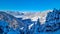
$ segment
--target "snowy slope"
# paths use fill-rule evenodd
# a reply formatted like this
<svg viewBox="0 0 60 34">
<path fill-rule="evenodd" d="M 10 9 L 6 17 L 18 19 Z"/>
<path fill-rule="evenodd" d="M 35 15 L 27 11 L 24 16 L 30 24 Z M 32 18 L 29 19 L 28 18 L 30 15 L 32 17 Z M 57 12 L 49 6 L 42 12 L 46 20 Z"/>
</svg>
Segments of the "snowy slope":
<svg viewBox="0 0 60 34">
<path fill-rule="evenodd" d="M 60 10 L 53 9 L 55 10 L 51 11 L 49 10 L 42 12 L 8 12 L 10 11 L 6 12 L 1 12 L 0 10 L 0 34 L 4 33 L 5 34 L 13 34 L 11 33 L 18 34 L 58 34 L 56 33 L 60 34 Z M 18 19 L 19 17 L 20 19 Z M 23 19 L 21 19 L 21 18 L 22 18 Z"/>
<path fill-rule="evenodd" d="M 16 17 L 17 18 L 22 18 L 23 20 L 26 19 L 31 19 L 33 21 L 37 21 L 38 18 L 40 18 L 41 25 L 42 23 L 43 25 L 46 20 L 47 13 L 51 12 L 53 10 L 45 10 L 47 11 L 37 12 L 6 12 Z"/>
</svg>

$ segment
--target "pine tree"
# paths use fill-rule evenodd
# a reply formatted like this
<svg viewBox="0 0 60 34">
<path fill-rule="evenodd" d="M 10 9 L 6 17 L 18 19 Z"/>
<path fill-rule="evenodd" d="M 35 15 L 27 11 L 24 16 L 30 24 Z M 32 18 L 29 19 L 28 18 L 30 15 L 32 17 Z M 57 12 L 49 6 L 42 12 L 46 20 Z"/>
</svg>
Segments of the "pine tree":
<svg viewBox="0 0 60 34">
<path fill-rule="evenodd" d="M 53 12 L 49 12 L 46 18 L 46 23 L 47 25 L 46 25 L 46 28 L 48 28 L 48 30 L 46 29 L 47 31 L 54 31 L 57 30 L 59 28 L 58 23 L 60 23 L 59 21 L 59 13 L 60 11 L 54 8 Z M 48 25 L 49 25 L 49 26 Z M 47 26 L 48 26 L 48 27 Z M 49 29 L 50 28 L 50 29 Z"/>
<path fill-rule="evenodd" d="M 38 17 L 37 24 L 35 26 L 35 30 L 34 34 L 40 34 L 40 19 Z"/>
</svg>

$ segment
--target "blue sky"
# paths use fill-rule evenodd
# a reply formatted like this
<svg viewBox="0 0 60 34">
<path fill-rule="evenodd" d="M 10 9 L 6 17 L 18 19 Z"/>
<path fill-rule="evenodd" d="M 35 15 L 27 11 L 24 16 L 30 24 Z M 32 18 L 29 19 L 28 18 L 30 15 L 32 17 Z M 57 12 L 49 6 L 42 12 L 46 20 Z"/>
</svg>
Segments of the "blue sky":
<svg viewBox="0 0 60 34">
<path fill-rule="evenodd" d="M 32 10 L 36 11 L 34 10 L 39 11 L 37 10 L 41 11 L 51 9 L 55 8 L 59 9 L 60 7 L 60 0 L 0 0 L 0 10 L 31 10 L 32 12 Z"/>
</svg>

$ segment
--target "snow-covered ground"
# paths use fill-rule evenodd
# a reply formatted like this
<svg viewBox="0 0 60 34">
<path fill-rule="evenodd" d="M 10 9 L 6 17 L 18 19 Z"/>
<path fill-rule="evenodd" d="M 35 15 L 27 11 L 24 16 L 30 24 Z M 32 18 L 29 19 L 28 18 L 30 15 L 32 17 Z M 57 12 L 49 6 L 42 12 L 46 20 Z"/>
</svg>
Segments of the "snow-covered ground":
<svg viewBox="0 0 60 34">
<path fill-rule="evenodd" d="M 31 19 L 33 21 L 37 21 L 38 17 L 40 20 L 41 24 L 45 24 L 44 23 L 46 20 L 47 13 L 53 11 L 51 10 L 45 10 L 47 11 L 35 12 L 18 12 L 20 11 L 14 12 L 8 12 L 10 11 L 6 12 L 18 18 L 22 18 L 23 20 L 26 19 Z"/>
</svg>

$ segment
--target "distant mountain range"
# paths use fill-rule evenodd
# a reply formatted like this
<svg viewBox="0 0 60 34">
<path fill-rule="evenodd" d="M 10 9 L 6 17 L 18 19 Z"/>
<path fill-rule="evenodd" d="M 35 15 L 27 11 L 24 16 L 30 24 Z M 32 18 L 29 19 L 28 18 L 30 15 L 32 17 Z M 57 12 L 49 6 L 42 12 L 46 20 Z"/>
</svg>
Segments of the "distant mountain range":
<svg viewBox="0 0 60 34">
<path fill-rule="evenodd" d="M 18 12 L 14 11 L 16 12 L 12 11 L 8 11 L 7 13 L 14 16 L 14 17 L 18 18 L 22 18 L 23 20 L 26 19 L 31 19 L 33 21 L 37 21 L 38 17 L 40 20 L 41 24 L 43 24 L 46 20 L 47 13 L 52 12 L 52 10 L 45 10 L 47 11 L 39 12 L 22 12 L 16 11 Z"/>
</svg>

